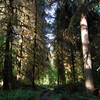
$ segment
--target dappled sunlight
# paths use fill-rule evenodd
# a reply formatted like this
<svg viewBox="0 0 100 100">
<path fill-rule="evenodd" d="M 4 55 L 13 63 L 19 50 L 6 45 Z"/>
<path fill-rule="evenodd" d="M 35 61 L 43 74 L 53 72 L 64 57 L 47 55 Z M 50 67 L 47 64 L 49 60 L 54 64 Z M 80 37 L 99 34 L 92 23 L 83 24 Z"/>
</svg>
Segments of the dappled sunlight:
<svg viewBox="0 0 100 100">
<path fill-rule="evenodd" d="M 25 76 L 17 74 L 16 78 L 18 79 L 16 80 L 25 80 Z"/>
<path fill-rule="evenodd" d="M 87 79 L 86 82 L 86 88 L 89 90 L 94 90 L 93 86 L 91 85 L 92 81 L 93 80 Z"/>
<path fill-rule="evenodd" d="M 3 87 L 3 80 L 0 80 L 0 87 Z"/>
</svg>

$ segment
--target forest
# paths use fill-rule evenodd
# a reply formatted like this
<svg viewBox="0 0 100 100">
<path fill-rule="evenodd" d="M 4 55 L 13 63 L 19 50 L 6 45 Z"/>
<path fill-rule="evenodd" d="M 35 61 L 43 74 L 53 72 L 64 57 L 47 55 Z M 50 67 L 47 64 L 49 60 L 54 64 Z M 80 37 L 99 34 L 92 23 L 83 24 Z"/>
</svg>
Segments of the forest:
<svg viewBox="0 0 100 100">
<path fill-rule="evenodd" d="M 0 100 L 100 100 L 100 41 L 100 0 L 0 0 Z"/>
</svg>

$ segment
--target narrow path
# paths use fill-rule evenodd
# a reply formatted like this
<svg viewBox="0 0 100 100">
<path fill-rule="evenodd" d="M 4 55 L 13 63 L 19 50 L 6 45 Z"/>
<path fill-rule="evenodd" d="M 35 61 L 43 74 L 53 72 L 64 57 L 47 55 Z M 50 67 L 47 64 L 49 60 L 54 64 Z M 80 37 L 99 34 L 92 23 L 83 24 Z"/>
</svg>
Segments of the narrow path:
<svg viewBox="0 0 100 100">
<path fill-rule="evenodd" d="M 42 95 L 40 99 L 41 100 L 49 100 L 50 95 L 54 93 L 53 90 L 47 90 L 49 91 L 45 91 Z"/>
</svg>

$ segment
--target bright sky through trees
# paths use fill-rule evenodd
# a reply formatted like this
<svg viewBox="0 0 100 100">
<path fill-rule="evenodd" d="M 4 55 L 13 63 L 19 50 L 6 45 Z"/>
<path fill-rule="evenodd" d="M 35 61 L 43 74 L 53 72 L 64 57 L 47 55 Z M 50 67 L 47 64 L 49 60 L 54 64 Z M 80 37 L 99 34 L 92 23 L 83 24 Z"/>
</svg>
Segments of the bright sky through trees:
<svg viewBox="0 0 100 100">
<path fill-rule="evenodd" d="M 45 19 L 47 23 L 47 24 L 52 25 L 55 23 L 56 12 L 58 4 L 59 3 L 55 2 L 51 5 L 50 9 L 49 7 L 45 8 L 45 10 L 44 10 L 46 15 L 45 18 Z M 53 33 L 55 29 L 53 28 L 46 27 L 45 29 L 46 35 L 47 38 L 50 39 L 54 39 L 55 37 L 55 35 Z"/>
<path fill-rule="evenodd" d="M 50 25 L 51 26 L 56 26 L 54 24 L 57 22 L 55 21 L 56 15 L 56 11 L 58 7 L 58 3 L 56 2 L 55 2 L 50 6 L 52 7 L 48 7 L 48 5 L 44 10 L 46 15 L 45 18 L 46 23 Z M 47 26 L 46 28 L 45 26 L 45 31 L 46 35 L 44 35 L 48 38 L 49 42 L 48 40 L 47 43 L 47 47 L 51 49 L 49 50 L 53 50 L 53 47 L 52 47 L 50 42 L 52 42 L 50 40 L 54 39 L 56 36 L 54 33 L 55 29 L 55 27 L 51 27 L 53 28 Z"/>
</svg>

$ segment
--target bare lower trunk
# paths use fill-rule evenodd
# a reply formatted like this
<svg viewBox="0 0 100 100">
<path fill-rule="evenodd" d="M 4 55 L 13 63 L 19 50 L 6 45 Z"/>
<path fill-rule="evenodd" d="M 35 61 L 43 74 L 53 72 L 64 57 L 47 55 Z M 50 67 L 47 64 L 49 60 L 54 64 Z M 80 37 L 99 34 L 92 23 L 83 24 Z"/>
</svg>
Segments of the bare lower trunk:
<svg viewBox="0 0 100 100">
<path fill-rule="evenodd" d="M 84 67 L 85 75 L 86 79 L 85 84 L 88 95 L 91 95 L 93 93 L 94 89 L 94 87 L 92 75 L 92 65 L 91 56 L 89 48 L 89 44 L 88 29 L 86 17 L 84 14 L 81 14 L 81 23 L 80 21 L 81 28 L 81 32 L 82 46 L 83 53 L 84 63 Z"/>
</svg>

